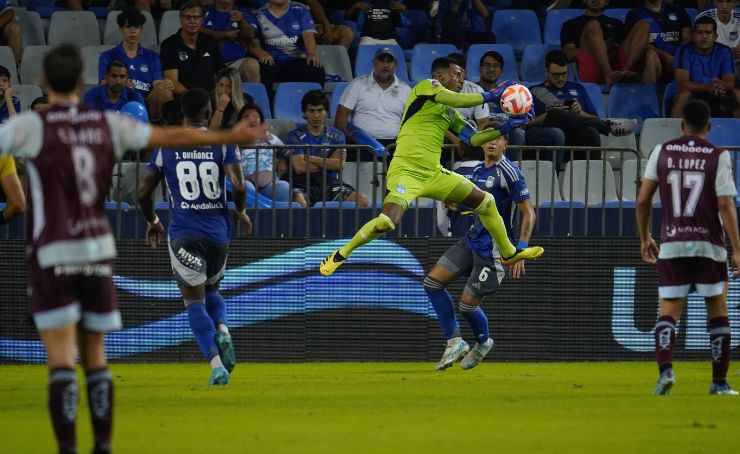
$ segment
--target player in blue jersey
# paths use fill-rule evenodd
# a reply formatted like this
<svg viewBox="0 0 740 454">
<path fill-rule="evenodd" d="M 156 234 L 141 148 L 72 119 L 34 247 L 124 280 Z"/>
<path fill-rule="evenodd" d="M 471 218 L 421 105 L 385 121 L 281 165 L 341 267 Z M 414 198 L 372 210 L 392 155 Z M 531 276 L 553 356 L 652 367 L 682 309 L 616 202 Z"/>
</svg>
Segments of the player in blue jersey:
<svg viewBox="0 0 740 454">
<path fill-rule="evenodd" d="M 226 385 L 235 364 L 235 358 L 224 301 L 218 291 L 220 281 L 224 274 L 229 241 L 231 236 L 229 214 L 224 187 L 224 176 L 228 175 L 234 200 L 236 214 L 249 234 L 252 227 L 244 205 L 246 190 L 238 151 L 234 145 L 212 147 L 186 148 L 173 149 L 161 148 L 153 152 L 144 180 L 139 188 L 139 203 L 148 223 L 146 235 L 148 244 L 154 249 L 165 231 L 154 210 L 152 193 L 163 177 L 169 189 L 172 214 L 168 235 L 170 256 L 174 275 L 178 281 L 196 342 L 213 369 L 209 384 Z M 196 88 L 188 91 L 183 95 L 182 102 L 185 126 L 206 130 L 210 116 L 210 96 L 205 90 Z"/>
<path fill-rule="evenodd" d="M 447 340 L 447 346 L 441 360 L 436 366 L 436 370 L 445 370 L 464 355 L 461 365 L 462 369 L 471 369 L 478 365 L 493 346 L 493 341 L 489 336 L 488 319 L 480 307 L 483 298 L 494 294 L 505 274 L 499 252 L 490 234 L 477 218 L 465 237 L 450 247 L 424 279 L 423 283 Z M 526 248 L 533 229 L 536 217 L 531 203 L 529 190 L 522 174 L 513 162 L 504 156 L 509 136 L 503 135 L 483 145 L 484 161 L 478 165 L 469 177 L 475 185 L 493 196 L 498 210 L 502 217 L 509 237 L 512 237 L 513 204 L 517 206 L 522 215 L 517 248 Z M 472 350 L 461 337 L 456 319 L 453 299 L 446 287 L 460 276 L 467 276 L 467 282 L 461 296 L 459 306 L 463 316 L 469 324 L 475 336 L 476 343 Z M 509 273 L 515 279 L 525 274 L 524 261 L 519 261 L 510 266 Z"/>
</svg>

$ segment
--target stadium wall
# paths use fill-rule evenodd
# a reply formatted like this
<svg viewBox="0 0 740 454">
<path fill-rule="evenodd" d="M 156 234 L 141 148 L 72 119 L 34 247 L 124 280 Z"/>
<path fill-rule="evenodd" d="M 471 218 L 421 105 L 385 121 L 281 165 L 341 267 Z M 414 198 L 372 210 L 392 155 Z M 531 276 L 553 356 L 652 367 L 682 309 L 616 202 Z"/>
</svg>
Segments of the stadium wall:
<svg viewBox="0 0 740 454">
<path fill-rule="evenodd" d="M 232 243 L 226 275 L 221 287 L 228 306 L 239 361 L 437 361 L 445 343 L 420 282 L 425 273 L 455 240 L 450 238 L 420 238 L 376 241 L 358 250 L 336 275 L 325 279 L 316 270 L 319 261 L 340 243 L 310 239 L 237 239 Z M 652 360 L 652 329 L 657 311 L 656 269 L 640 262 L 638 241 L 633 238 L 540 238 L 547 254 L 540 260 L 526 264 L 526 276 L 518 280 L 506 278 L 496 296 L 484 302 L 495 344 L 488 361 L 569 361 Z M 115 278 L 125 329 L 110 335 L 107 348 L 110 357 L 119 362 L 200 361 L 170 268 L 166 247 L 147 249 L 143 241 L 121 240 Z M 0 362 L 42 362 L 45 356 L 28 314 L 25 283 L 24 246 L 20 240 L 0 241 L 0 270 L 4 279 L 0 293 Z M 678 329 L 677 359 L 709 359 L 704 302 L 693 296 Z M 740 341 L 740 283 L 731 281 L 728 297 L 735 349 Z M 457 301 L 465 280 L 461 280 L 449 289 Z M 462 320 L 463 335 L 468 339 L 472 336 Z"/>
</svg>

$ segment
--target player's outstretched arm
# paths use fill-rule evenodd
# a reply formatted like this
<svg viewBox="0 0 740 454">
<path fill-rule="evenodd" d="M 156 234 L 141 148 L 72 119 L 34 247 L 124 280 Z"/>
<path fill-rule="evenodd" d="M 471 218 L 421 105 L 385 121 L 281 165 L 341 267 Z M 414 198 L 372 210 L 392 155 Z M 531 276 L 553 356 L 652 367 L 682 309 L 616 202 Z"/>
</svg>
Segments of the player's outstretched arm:
<svg viewBox="0 0 740 454">
<path fill-rule="evenodd" d="M 740 275 L 740 234 L 738 230 L 738 222 L 735 201 L 735 196 L 718 196 L 718 205 L 719 213 L 723 223 L 724 228 L 730 240 L 733 251 L 732 261 L 735 268 L 734 276 Z"/>
<path fill-rule="evenodd" d="M 165 128 L 153 127 L 147 148 L 164 147 L 184 147 L 241 143 L 252 143 L 258 140 L 265 138 L 267 133 L 267 124 L 250 125 L 244 119 L 235 124 L 231 129 L 210 131 L 180 127 L 171 127 Z"/>
<path fill-rule="evenodd" d="M 491 128 L 480 131 L 476 131 L 471 125 L 467 124 L 459 131 L 460 137 L 465 142 L 474 146 L 480 146 L 497 138 L 502 135 L 507 134 L 516 127 L 524 126 L 531 122 L 535 114 L 533 107 L 532 109 L 524 115 L 517 117 L 510 117 L 510 119 L 496 128 Z"/>
</svg>

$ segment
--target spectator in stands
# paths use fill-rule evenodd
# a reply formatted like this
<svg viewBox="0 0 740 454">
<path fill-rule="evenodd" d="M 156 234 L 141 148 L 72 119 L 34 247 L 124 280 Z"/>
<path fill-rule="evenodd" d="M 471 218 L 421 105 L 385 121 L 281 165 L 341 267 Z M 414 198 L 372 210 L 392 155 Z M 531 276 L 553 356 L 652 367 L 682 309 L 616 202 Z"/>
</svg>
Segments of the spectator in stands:
<svg viewBox="0 0 740 454">
<path fill-rule="evenodd" d="M 21 29 L 15 17 L 15 13 L 12 6 L 8 0 L 0 0 L 0 45 L 5 45 L 10 47 L 14 55 L 17 66 L 20 62 L 22 51 L 22 36 Z"/>
<path fill-rule="evenodd" d="M 488 25 L 491 14 L 483 0 L 440 0 L 437 16 L 437 22 L 440 28 L 438 32 L 440 36 L 440 42 L 454 44 L 457 48 L 465 50 L 472 44 L 481 43 L 496 43 L 496 38 Z"/>
<path fill-rule="evenodd" d="M 400 27 L 408 23 L 404 14 L 406 7 L 401 1 L 377 0 L 365 0 L 353 4 L 345 11 L 345 18 L 357 21 L 362 24 L 359 45 L 371 44 L 390 45 L 398 45 L 395 27 Z"/>
<path fill-rule="evenodd" d="M 179 96 L 191 88 L 202 88 L 210 92 L 214 89 L 214 75 L 225 66 L 216 40 L 200 31 L 202 25 L 204 9 L 197 0 L 190 0 L 180 8 L 180 18 L 181 28 L 174 34 L 161 43 L 160 54 L 164 73 L 164 77 L 172 81 L 174 85 L 174 95 Z"/>
<path fill-rule="evenodd" d="M 649 35 L 649 24 L 644 21 L 638 21 L 627 35 L 624 25 L 620 20 L 606 16 L 604 12 L 609 0 L 588 0 L 585 14 L 565 22 L 561 30 L 561 46 L 569 61 L 577 61 L 580 80 L 586 82 L 615 84 L 621 82 L 651 81 L 659 71 L 659 60 L 655 52 L 648 49 Z"/>
<path fill-rule="evenodd" d="M 672 110 L 672 116 L 679 119 L 682 114 L 684 105 L 691 99 L 702 99 L 708 103 L 712 112 L 712 117 L 740 117 L 740 90 L 735 88 L 736 82 L 733 53 L 731 49 L 723 44 L 717 43 L 717 26 L 715 20 L 710 17 L 697 18 L 694 24 L 693 42 L 682 45 L 675 54 L 674 66 L 675 78 L 678 91 Z"/>
<path fill-rule="evenodd" d="M 701 17 L 709 17 L 715 20 L 718 35 L 717 42 L 732 48 L 735 61 L 736 75 L 740 75 L 740 12 L 734 9 L 736 2 L 735 0 L 714 0 L 715 8 L 708 9 L 697 16 L 697 19 Z"/>
<path fill-rule="evenodd" d="M 144 105 L 145 101 L 141 94 L 136 90 L 128 86 L 130 82 L 126 65 L 118 60 L 113 60 L 108 65 L 106 69 L 106 75 L 102 85 L 95 86 L 86 93 L 84 97 L 84 103 L 90 107 L 99 110 L 111 110 L 118 111 L 128 102 L 135 101 Z"/>
<path fill-rule="evenodd" d="M 255 35 L 254 29 L 248 24 L 243 12 L 234 6 L 234 0 L 216 0 L 213 4 L 206 7 L 204 13 L 203 25 L 199 31 L 212 37 L 218 42 L 224 62 L 228 65 L 238 70 L 242 80 L 246 82 L 260 82 L 260 69 L 258 60 L 247 57 L 247 48 Z"/>
<path fill-rule="evenodd" d="M 678 47 L 682 44 L 691 41 L 692 30 L 690 18 L 684 8 L 659 0 L 645 0 L 643 4 L 631 10 L 626 17 L 626 28 L 628 32 L 641 21 L 647 22 L 649 29 L 649 34 L 639 33 L 640 38 L 649 40 L 648 51 L 651 59 L 653 51 L 660 60 L 660 64 L 652 66 L 656 72 L 645 77 L 642 81 L 654 83 L 658 80 L 673 80 L 673 55 Z M 640 46 L 646 44 L 641 42 Z"/>
<path fill-rule="evenodd" d="M 634 119 L 617 119 L 603 120 L 598 118 L 596 110 L 585 89 L 580 83 L 568 81 L 568 61 L 563 51 L 554 50 L 545 55 L 546 79 L 543 83 L 533 86 L 531 90 L 534 100 L 535 117 L 531 124 L 533 127 L 527 132 L 527 136 L 538 133 L 535 128 L 539 127 L 560 129 L 565 139 L 565 144 L 572 146 L 585 146 L 597 148 L 601 146 L 600 134 L 627 135 L 632 133 L 637 123 Z M 573 155 L 575 159 L 585 159 L 585 153 L 581 152 Z M 596 152 L 591 154 L 591 159 L 600 159 L 600 153 Z M 561 160 L 556 156 L 556 163 L 560 168 Z M 570 157 L 569 153 L 562 162 L 567 161 Z"/>
<path fill-rule="evenodd" d="M 270 132 L 268 132 L 267 140 L 263 140 L 240 146 L 242 166 L 248 191 L 260 194 L 274 201 L 285 202 L 290 201 L 290 187 L 288 182 L 279 179 L 280 171 L 284 172 L 287 167 L 287 160 L 284 156 L 280 156 L 272 149 L 263 149 L 247 148 L 248 146 L 261 145 L 283 145 L 282 141 Z M 264 123 L 264 116 L 260 108 L 254 102 L 243 106 L 238 113 L 238 118 L 256 125 Z M 305 199 L 301 196 L 298 202 L 305 208 Z"/>
<path fill-rule="evenodd" d="M 251 95 L 243 92 L 240 78 L 238 72 L 233 68 L 223 68 L 217 75 L 216 87 L 213 96 L 213 101 L 214 107 L 209 128 L 212 129 L 227 129 L 234 125 L 239 117 L 239 113 L 245 104 L 253 104 L 254 100 Z"/>
<path fill-rule="evenodd" d="M 287 0 L 270 0 L 266 5 L 258 9 L 250 19 L 250 24 L 257 32 L 258 39 L 253 40 L 250 49 L 251 54 L 257 57 L 260 63 L 261 80 L 272 97 L 274 82 L 316 82 L 323 85 L 325 78 L 325 72 L 316 51 L 316 30 L 309 10 L 305 5 Z"/>
<path fill-rule="evenodd" d="M 318 0 L 298 0 L 308 6 L 315 24 L 316 30 L 316 40 L 319 44 L 326 45 L 341 45 L 348 49 L 351 47 L 355 37 L 354 31 L 348 25 L 332 24 L 329 20 L 324 8 Z"/>
<path fill-rule="evenodd" d="M 365 143 L 361 140 L 355 141 L 357 132 L 368 134 L 384 146 L 394 142 L 399 130 L 406 103 L 411 87 L 396 76 L 397 62 L 390 48 L 382 47 L 376 51 L 373 61 L 373 71 L 369 74 L 355 78 L 346 88 L 340 100 L 335 117 L 335 124 L 352 143 Z"/>
<path fill-rule="evenodd" d="M 13 96 L 14 92 L 11 79 L 11 75 L 8 69 L 3 66 L 0 66 L 0 123 L 4 122 L 11 117 L 16 115 L 21 110 L 20 101 L 17 97 Z"/>
<path fill-rule="evenodd" d="M 140 11 L 134 8 L 128 8 L 120 13 L 116 18 L 122 38 L 121 43 L 101 54 L 98 62 L 99 82 L 104 83 L 110 62 L 117 60 L 127 66 L 132 87 L 138 91 L 146 100 L 150 116 L 155 121 L 160 118 L 162 106 L 173 99 L 174 83 L 170 80 L 164 78 L 159 57 L 155 52 L 144 47 L 140 43 L 141 34 L 146 18 Z"/>
<path fill-rule="evenodd" d="M 368 200 L 366 196 L 357 192 L 353 187 L 339 180 L 339 171 L 344 167 L 346 159 L 346 150 L 339 148 L 309 148 L 293 150 L 289 159 L 293 170 L 293 187 L 298 190 L 310 205 L 320 201 L 337 201 L 342 200 L 355 202 L 362 207 L 368 206 Z M 340 130 L 325 124 L 330 103 L 321 90 L 312 90 L 305 94 L 301 102 L 301 107 L 307 122 L 305 126 L 299 127 L 289 133 L 287 143 L 293 145 L 342 145 L 346 143 L 344 134 Z"/>
</svg>

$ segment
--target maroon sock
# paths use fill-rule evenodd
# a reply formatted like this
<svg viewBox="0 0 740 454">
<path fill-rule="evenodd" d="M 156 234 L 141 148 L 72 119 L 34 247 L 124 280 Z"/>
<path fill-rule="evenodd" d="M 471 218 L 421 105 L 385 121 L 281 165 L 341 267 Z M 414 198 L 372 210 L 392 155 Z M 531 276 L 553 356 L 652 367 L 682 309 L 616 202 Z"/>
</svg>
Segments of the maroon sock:
<svg viewBox="0 0 740 454">
<path fill-rule="evenodd" d="M 67 368 L 56 368 L 51 371 L 49 377 L 48 398 L 48 404 L 54 430 L 60 452 L 76 452 L 76 441 L 75 430 L 78 402 L 78 387 L 74 370 Z"/>
<path fill-rule="evenodd" d="M 655 340 L 655 344 L 656 360 L 659 366 L 659 370 L 661 373 L 672 367 L 673 350 L 675 342 L 675 327 L 676 321 L 673 317 L 667 316 L 660 316 L 656 324 L 654 336 Z"/>
<path fill-rule="evenodd" d="M 96 450 L 108 450 L 110 447 L 112 428 L 113 394 L 113 386 L 111 373 L 107 368 L 87 372 L 87 390 Z"/>
<path fill-rule="evenodd" d="M 709 320 L 710 332 L 710 343 L 712 358 L 713 380 L 715 384 L 725 384 L 731 356 L 731 329 L 729 325 L 728 317 L 716 317 Z"/>
</svg>

